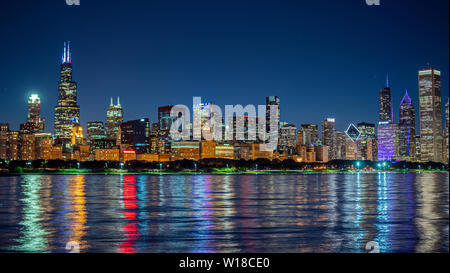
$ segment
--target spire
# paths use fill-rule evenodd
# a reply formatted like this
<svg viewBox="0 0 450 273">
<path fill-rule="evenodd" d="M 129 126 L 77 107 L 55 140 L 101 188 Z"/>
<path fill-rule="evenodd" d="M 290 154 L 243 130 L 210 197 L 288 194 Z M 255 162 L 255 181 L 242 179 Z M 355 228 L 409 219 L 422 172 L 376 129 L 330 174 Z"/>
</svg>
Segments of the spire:
<svg viewBox="0 0 450 273">
<path fill-rule="evenodd" d="M 118 104 L 116 105 L 120 106 L 120 97 L 118 95 L 118 100 L 117 98 Z"/>
<path fill-rule="evenodd" d="M 67 53 L 66 46 L 66 42 L 64 42 L 64 46 L 63 55 L 62 63 L 66 63 L 66 51 Z"/>
<path fill-rule="evenodd" d="M 408 94 L 407 89 L 405 89 L 405 94 L 401 102 L 401 106 L 405 101 L 408 105 L 411 105 L 411 99 Z"/>
<path fill-rule="evenodd" d="M 71 56 L 70 45 L 70 41 L 68 41 L 67 57 L 67 62 L 70 63 L 71 63 Z"/>
<path fill-rule="evenodd" d="M 111 106 L 113 106 L 113 98 L 111 96 L 110 105 Z"/>
<path fill-rule="evenodd" d="M 389 85 L 389 77 L 387 73 L 386 76 L 386 88 L 387 88 L 391 87 Z"/>
</svg>

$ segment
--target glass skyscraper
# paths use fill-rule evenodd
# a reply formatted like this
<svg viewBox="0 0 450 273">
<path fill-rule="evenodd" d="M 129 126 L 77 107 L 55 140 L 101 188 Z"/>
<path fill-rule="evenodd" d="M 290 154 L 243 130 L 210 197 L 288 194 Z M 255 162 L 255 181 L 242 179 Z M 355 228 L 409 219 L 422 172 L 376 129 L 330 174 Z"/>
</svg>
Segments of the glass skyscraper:
<svg viewBox="0 0 450 273">
<path fill-rule="evenodd" d="M 399 155 L 400 159 L 410 161 L 415 161 L 416 153 L 415 127 L 415 109 L 410 97 L 409 97 L 407 90 L 400 104 L 399 121 Z"/>
<path fill-rule="evenodd" d="M 80 112 L 80 108 L 77 104 L 77 84 L 72 79 L 72 65 L 70 43 L 64 43 L 64 49 L 60 73 L 60 78 L 58 86 L 58 104 L 55 108 L 54 125 L 56 143 L 63 144 L 63 149 L 69 149 L 72 135 L 73 127 L 79 124 Z"/>
</svg>

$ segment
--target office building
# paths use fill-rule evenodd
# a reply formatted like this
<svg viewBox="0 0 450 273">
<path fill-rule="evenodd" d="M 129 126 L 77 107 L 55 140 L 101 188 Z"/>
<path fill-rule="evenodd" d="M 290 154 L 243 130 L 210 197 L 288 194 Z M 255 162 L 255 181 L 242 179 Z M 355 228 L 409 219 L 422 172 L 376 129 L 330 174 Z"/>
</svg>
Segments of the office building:
<svg viewBox="0 0 450 273">
<path fill-rule="evenodd" d="M 73 127 L 80 124 L 80 108 L 77 104 L 77 86 L 76 82 L 72 80 L 72 61 L 71 57 L 70 42 L 64 44 L 64 49 L 61 67 L 60 68 L 60 79 L 58 85 L 58 104 L 55 108 L 54 117 L 54 121 L 55 137 L 56 143 L 61 144 L 65 151 L 69 150 L 70 148 Z"/>
<path fill-rule="evenodd" d="M 399 159 L 407 161 L 415 161 L 416 157 L 415 122 L 415 109 L 410 97 L 409 97 L 407 90 L 400 104 L 399 119 Z"/>
<path fill-rule="evenodd" d="M 120 125 L 122 124 L 123 120 L 123 109 L 120 103 L 120 99 L 118 96 L 117 103 L 116 105 L 115 105 L 112 98 L 109 106 L 107 110 L 107 114 L 106 131 L 107 138 L 112 140 L 116 140 L 116 141 L 120 138 L 120 134 L 119 129 L 120 131 Z"/>
<path fill-rule="evenodd" d="M 440 81 L 441 71 L 431 68 L 418 71 L 419 95 L 420 127 L 421 145 L 421 156 L 420 161 L 425 162 L 433 161 L 434 162 L 443 162 L 442 132 L 441 95 L 441 83 Z"/>
</svg>

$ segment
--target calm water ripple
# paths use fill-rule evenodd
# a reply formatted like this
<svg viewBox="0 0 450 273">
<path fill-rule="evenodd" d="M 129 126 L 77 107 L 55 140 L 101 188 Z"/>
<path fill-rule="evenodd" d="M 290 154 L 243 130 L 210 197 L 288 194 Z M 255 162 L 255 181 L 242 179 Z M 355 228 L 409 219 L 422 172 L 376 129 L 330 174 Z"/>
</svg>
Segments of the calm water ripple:
<svg viewBox="0 0 450 273">
<path fill-rule="evenodd" d="M 378 242 L 381 252 L 449 252 L 449 173 L 367 173 L 356 174 L 262 175 L 41 175 L 32 175 L 13 177 L 0 177 L 0 252 L 65 252 L 66 242 L 75 241 L 79 243 L 81 252 L 322 252 L 366 252 L 365 247 L 369 241 Z"/>
</svg>

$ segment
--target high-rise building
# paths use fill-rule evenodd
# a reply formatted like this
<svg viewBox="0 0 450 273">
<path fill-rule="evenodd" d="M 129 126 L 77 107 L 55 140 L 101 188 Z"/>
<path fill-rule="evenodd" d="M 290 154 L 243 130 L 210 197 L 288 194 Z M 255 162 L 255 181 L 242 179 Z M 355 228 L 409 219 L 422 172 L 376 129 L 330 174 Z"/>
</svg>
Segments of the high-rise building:
<svg viewBox="0 0 450 273">
<path fill-rule="evenodd" d="M 20 134 L 19 137 L 19 158 L 22 160 L 35 160 L 36 158 L 35 150 L 36 145 L 35 140 L 35 135 L 33 134 Z"/>
<path fill-rule="evenodd" d="M 418 71 L 419 94 L 420 124 L 421 148 L 421 156 L 420 160 L 423 162 L 433 161 L 434 162 L 443 162 L 442 131 L 441 96 L 441 86 L 440 77 L 441 71 L 431 68 Z"/>
<path fill-rule="evenodd" d="M 333 118 L 327 118 L 326 120 L 322 122 L 322 144 L 329 147 L 329 150 L 328 154 L 329 160 L 332 160 L 337 159 L 337 155 L 335 139 L 334 135 L 335 133 L 335 119 Z"/>
<path fill-rule="evenodd" d="M 104 125 L 104 123 L 100 121 L 95 121 L 91 122 L 88 122 L 87 125 L 87 139 L 88 143 L 90 143 L 94 140 L 101 139 L 105 139 L 106 137 L 106 133 Z"/>
<path fill-rule="evenodd" d="M 41 119 L 40 113 L 41 107 L 41 101 L 38 95 L 36 94 L 32 94 L 28 99 L 28 109 L 27 122 L 23 124 L 20 124 L 20 132 L 23 134 L 29 134 L 42 133 L 45 129 L 45 119 Z"/>
<path fill-rule="evenodd" d="M 108 139 L 115 140 L 119 139 L 119 130 L 121 125 L 123 121 L 123 109 L 120 103 L 120 98 L 118 97 L 117 101 L 117 105 L 114 105 L 112 97 L 111 100 L 110 105 L 107 110 L 107 111 L 106 134 Z"/>
<path fill-rule="evenodd" d="M 143 119 L 128 121 L 121 124 L 121 144 L 124 144 L 133 146 L 137 146 L 145 149 L 145 147 L 149 145 L 150 135 L 150 122 L 148 118 L 143 118 Z"/>
<path fill-rule="evenodd" d="M 399 159 L 404 160 L 411 161 L 415 161 L 416 155 L 415 125 L 415 109 L 410 97 L 409 97 L 407 90 L 400 104 L 399 119 Z"/>
<path fill-rule="evenodd" d="M 291 124 L 287 124 L 280 128 L 279 150 L 289 155 L 293 155 L 295 153 L 297 140 L 297 130 L 296 126 Z"/>
<path fill-rule="evenodd" d="M 354 124 L 350 124 L 348 128 L 345 132 L 346 136 L 345 141 L 345 159 L 348 160 L 356 160 L 357 158 L 358 152 L 358 148 L 357 144 L 361 136 L 361 132 L 358 129 Z"/>
<path fill-rule="evenodd" d="M 399 130 L 398 128 L 398 124 L 391 123 L 387 122 L 379 122 L 378 127 L 377 140 L 378 138 L 378 161 L 394 161 L 397 157 L 399 139 L 398 134 Z"/>
<path fill-rule="evenodd" d="M 379 118 L 381 122 L 385 122 L 390 121 L 388 122 L 393 122 L 392 106 L 391 101 L 391 90 L 389 86 L 389 81 L 387 77 L 386 82 L 386 87 L 380 90 L 379 93 Z"/>
<path fill-rule="evenodd" d="M 447 97 L 447 102 L 445 106 L 445 113 L 446 119 L 445 117 L 444 136 L 444 147 L 443 149 L 444 153 L 443 158 L 445 163 L 448 164 L 449 162 L 449 120 L 449 100 Z"/>
<path fill-rule="evenodd" d="M 277 106 L 277 112 L 278 113 L 273 113 L 273 117 L 275 117 L 275 114 L 278 118 L 278 130 L 280 127 L 280 99 L 277 97 L 279 96 L 270 96 L 266 97 L 266 132 L 269 132 L 270 128 L 270 118 L 272 114 L 271 115 L 270 107 L 271 105 L 276 106 Z"/>
<path fill-rule="evenodd" d="M 360 155 L 358 159 L 363 160 L 373 160 L 373 140 L 376 139 L 376 133 L 375 124 L 363 122 L 357 124 L 358 129 L 361 133 L 360 139 L 359 140 L 357 144 L 358 146 L 358 154 Z"/>
<path fill-rule="evenodd" d="M 55 108 L 54 126 L 56 143 L 63 145 L 64 150 L 68 150 L 70 148 L 71 138 L 73 127 L 80 124 L 80 108 L 77 104 L 77 86 L 76 82 L 72 80 L 72 61 L 71 56 L 70 43 L 68 42 L 64 44 L 64 49 L 60 73 L 60 79 L 58 85 L 58 104 Z"/>
<path fill-rule="evenodd" d="M 343 132 L 337 131 L 336 131 L 334 135 L 334 139 L 336 148 L 336 159 L 341 160 L 345 159 L 346 157 L 346 136 Z"/>
<path fill-rule="evenodd" d="M 303 124 L 302 123 L 301 128 L 304 133 L 304 142 L 306 146 L 314 145 L 318 145 L 319 143 L 319 129 L 317 124 Z"/>
<path fill-rule="evenodd" d="M 387 78 L 386 87 L 380 90 L 379 95 L 379 117 L 377 137 L 377 143 L 378 157 L 377 155 L 379 161 L 390 161 L 394 160 L 397 156 L 398 152 L 398 124 L 393 124 L 393 113 L 391 99 L 391 90 L 389 86 L 389 82 Z"/>
</svg>

